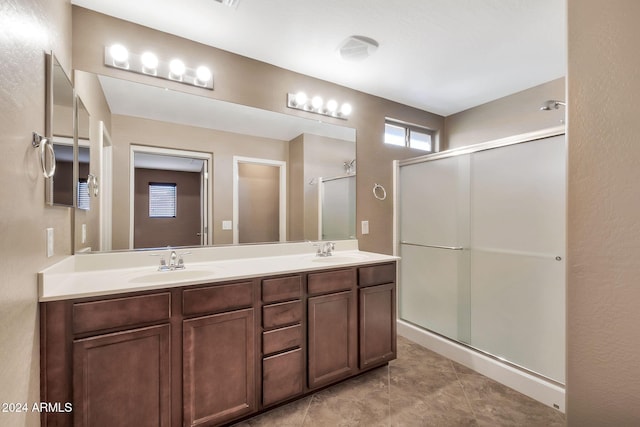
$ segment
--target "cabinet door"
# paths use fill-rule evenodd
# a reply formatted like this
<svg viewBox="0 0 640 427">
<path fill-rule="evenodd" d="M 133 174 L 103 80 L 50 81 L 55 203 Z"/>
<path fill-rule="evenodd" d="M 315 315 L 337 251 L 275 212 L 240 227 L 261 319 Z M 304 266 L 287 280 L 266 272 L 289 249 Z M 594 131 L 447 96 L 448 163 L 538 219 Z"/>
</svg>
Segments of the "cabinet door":
<svg viewBox="0 0 640 427">
<path fill-rule="evenodd" d="M 395 283 L 375 286 L 359 289 L 359 296 L 360 311 L 359 315 L 360 359 L 360 369 L 366 369 L 395 359 L 396 354 Z"/>
<path fill-rule="evenodd" d="M 77 340 L 73 343 L 74 426 L 128 426 L 135 427 L 146 426 L 153 427 L 170 425 L 170 406 L 171 402 L 170 375 L 170 325 L 162 325 Z"/>
<path fill-rule="evenodd" d="M 246 309 L 187 320 L 183 321 L 183 406 L 185 426 L 210 425 L 226 422 L 256 410 L 255 372 L 256 356 L 254 342 L 254 309 Z"/>
<path fill-rule="evenodd" d="M 315 388 L 349 376 L 355 373 L 357 369 L 357 309 L 355 291 L 348 291 L 338 293 L 308 298 L 308 379 L 310 388 Z"/>
</svg>

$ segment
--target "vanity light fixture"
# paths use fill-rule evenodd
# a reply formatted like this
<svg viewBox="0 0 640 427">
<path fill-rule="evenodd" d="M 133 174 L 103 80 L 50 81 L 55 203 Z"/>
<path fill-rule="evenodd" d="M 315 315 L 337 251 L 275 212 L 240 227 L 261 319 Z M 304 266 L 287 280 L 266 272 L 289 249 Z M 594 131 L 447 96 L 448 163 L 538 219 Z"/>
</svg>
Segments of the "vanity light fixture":
<svg viewBox="0 0 640 427">
<path fill-rule="evenodd" d="M 211 70 L 208 67 L 201 65 L 195 69 L 189 68 L 182 60 L 175 58 L 168 62 L 160 60 L 157 55 L 149 51 L 139 54 L 131 52 L 121 44 L 115 44 L 105 48 L 104 64 L 109 67 L 120 69 L 133 72 L 140 74 L 153 76 L 190 85 L 213 90 L 213 78 Z"/>
<path fill-rule="evenodd" d="M 141 54 L 142 71 L 144 74 L 148 74 L 156 76 L 157 74 L 157 70 L 159 62 L 157 56 L 153 53 L 148 51 Z"/>
<path fill-rule="evenodd" d="M 319 96 L 315 96 L 310 99 L 304 92 L 299 92 L 295 93 L 287 93 L 287 106 L 291 108 L 328 116 L 345 120 L 352 112 L 352 106 L 348 103 L 343 103 L 340 107 L 336 100 L 332 99 L 324 103 L 323 98 Z"/>
</svg>

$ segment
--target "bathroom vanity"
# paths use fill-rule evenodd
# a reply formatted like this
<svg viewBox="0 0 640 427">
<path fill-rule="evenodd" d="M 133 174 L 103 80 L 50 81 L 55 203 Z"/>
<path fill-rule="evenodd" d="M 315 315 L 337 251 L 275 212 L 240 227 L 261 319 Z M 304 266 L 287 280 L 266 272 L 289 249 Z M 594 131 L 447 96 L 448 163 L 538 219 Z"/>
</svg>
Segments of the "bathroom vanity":
<svg viewBox="0 0 640 427">
<path fill-rule="evenodd" d="M 308 253 L 298 254 L 294 246 L 290 255 L 228 258 L 213 262 L 191 262 L 184 271 L 156 272 L 153 266 L 106 269 L 102 266 L 85 267 L 78 258 L 40 274 L 41 310 L 41 400 L 73 404 L 73 412 L 43 413 L 43 425 L 192 426 L 224 425 L 266 410 L 381 365 L 396 357 L 396 257 L 357 251 L 336 251 L 332 257 L 320 258 Z"/>
</svg>

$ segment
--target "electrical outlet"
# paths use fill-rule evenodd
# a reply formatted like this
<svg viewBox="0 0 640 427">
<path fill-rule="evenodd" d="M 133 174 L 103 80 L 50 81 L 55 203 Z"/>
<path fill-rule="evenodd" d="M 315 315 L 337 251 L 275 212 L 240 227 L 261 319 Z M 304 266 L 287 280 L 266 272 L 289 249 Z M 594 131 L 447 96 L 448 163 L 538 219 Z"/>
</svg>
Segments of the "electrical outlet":
<svg viewBox="0 0 640 427">
<path fill-rule="evenodd" d="M 361 232 L 363 235 L 368 234 L 369 234 L 369 222 L 367 221 L 362 221 L 361 224 Z"/>
<path fill-rule="evenodd" d="M 222 229 L 225 230 L 232 230 L 232 221 L 228 220 L 223 220 L 222 223 Z"/>
<path fill-rule="evenodd" d="M 47 228 L 46 230 L 47 242 L 47 257 L 52 257 L 54 254 L 54 229 L 52 228 Z"/>
<path fill-rule="evenodd" d="M 82 224 L 81 231 L 81 242 L 82 244 L 86 243 L 87 237 L 87 229 L 86 224 Z"/>
</svg>

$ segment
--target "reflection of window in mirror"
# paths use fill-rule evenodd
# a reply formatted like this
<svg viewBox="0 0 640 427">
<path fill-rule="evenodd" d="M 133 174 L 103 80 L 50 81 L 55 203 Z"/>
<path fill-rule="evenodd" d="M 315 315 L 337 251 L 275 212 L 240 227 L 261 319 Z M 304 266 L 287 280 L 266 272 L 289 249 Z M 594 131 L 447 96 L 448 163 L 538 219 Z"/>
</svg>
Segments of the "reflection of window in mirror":
<svg viewBox="0 0 640 427">
<path fill-rule="evenodd" d="M 90 206 L 90 201 L 88 184 L 88 180 L 85 178 L 80 178 L 78 182 L 77 191 L 78 198 L 77 203 L 77 208 L 84 210 L 89 210 Z"/>
<path fill-rule="evenodd" d="M 174 183 L 149 183 L 149 218 L 176 218 L 177 194 L 177 185 Z"/>
<path fill-rule="evenodd" d="M 79 209 L 88 210 L 90 209 L 90 198 L 88 184 L 88 178 L 90 171 L 90 154 L 89 141 L 82 139 L 78 141 L 78 167 L 77 202 L 78 202 L 77 206 Z"/>
</svg>

